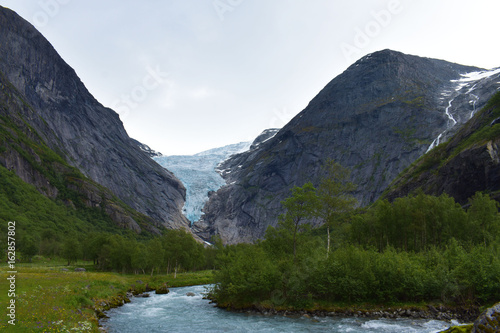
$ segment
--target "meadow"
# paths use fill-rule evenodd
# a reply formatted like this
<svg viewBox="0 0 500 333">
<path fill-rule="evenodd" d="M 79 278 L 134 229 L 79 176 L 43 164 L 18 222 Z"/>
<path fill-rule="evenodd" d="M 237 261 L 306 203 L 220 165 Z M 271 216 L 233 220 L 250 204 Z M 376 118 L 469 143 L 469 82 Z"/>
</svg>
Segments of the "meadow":
<svg viewBox="0 0 500 333">
<path fill-rule="evenodd" d="M 122 304 L 126 299 L 127 292 L 132 291 L 136 293 L 143 292 L 147 285 L 154 290 L 167 282 L 169 287 L 177 287 L 213 283 L 212 271 L 203 271 L 184 273 L 170 274 L 156 275 L 152 277 L 148 275 L 136 275 L 94 271 L 94 265 L 90 262 L 80 261 L 71 266 L 67 266 L 65 260 L 50 260 L 44 257 L 36 256 L 31 263 L 16 264 L 15 298 L 9 296 L 8 266 L 4 265 L 0 268 L 0 308 L 4 309 L 0 325 L 0 331 L 17 332 L 99 332 L 97 315 L 95 309 L 105 310 L 111 306 Z M 12 299 L 15 299 L 15 325 L 9 324 L 10 318 L 4 314 Z M 86 272 L 75 272 L 76 267 L 86 268 Z"/>
</svg>

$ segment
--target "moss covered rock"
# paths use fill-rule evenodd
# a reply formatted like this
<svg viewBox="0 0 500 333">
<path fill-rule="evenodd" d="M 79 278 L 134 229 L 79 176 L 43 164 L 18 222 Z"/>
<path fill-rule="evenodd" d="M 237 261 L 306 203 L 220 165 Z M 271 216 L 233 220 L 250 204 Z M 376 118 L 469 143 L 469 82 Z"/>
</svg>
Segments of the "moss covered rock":
<svg viewBox="0 0 500 333">
<path fill-rule="evenodd" d="M 500 332 L 500 303 L 497 304 L 483 312 L 474 323 L 474 326 L 471 332 L 476 333 L 481 333 Z"/>
<path fill-rule="evenodd" d="M 169 290 L 166 283 L 165 282 L 162 286 L 157 288 L 155 292 L 157 294 L 168 294 L 169 292 Z"/>
<path fill-rule="evenodd" d="M 450 327 L 450 328 L 446 330 L 441 332 L 442 333 L 470 333 L 473 327 L 473 324 L 469 324 L 471 325 L 465 325 Z"/>
</svg>

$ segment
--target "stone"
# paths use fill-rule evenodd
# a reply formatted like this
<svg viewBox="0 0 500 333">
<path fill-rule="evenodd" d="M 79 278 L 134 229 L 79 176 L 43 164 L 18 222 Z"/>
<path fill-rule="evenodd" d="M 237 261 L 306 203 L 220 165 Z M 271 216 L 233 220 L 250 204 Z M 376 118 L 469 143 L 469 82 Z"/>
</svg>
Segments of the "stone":
<svg viewBox="0 0 500 333">
<path fill-rule="evenodd" d="M 462 325 L 458 326 L 454 326 L 444 331 L 440 332 L 441 333 L 470 333 L 473 326 L 474 325 Z"/>
<path fill-rule="evenodd" d="M 481 333 L 500 332 L 500 303 L 497 304 L 483 312 L 474 323 L 471 333 Z"/>
<path fill-rule="evenodd" d="M 188 292 L 187 294 L 186 292 L 186 296 L 193 297 L 196 295 L 192 292 Z"/>
<path fill-rule="evenodd" d="M 169 290 L 166 283 L 164 283 L 161 287 L 157 288 L 155 292 L 157 294 L 168 294 L 169 292 Z"/>
<path fill-rule="evenodd" d="M 73 271 L 78 272 L 86 272 L 86 269 L 84 268 L 75 268 L 75 270 Z"/>
</svg>

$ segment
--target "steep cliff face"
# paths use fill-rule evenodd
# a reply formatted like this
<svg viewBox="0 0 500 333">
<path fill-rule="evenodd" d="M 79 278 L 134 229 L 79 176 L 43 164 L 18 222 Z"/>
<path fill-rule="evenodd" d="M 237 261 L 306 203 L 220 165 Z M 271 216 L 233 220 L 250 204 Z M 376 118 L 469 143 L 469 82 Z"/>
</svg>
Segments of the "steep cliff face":
<svg viewBox="0 0 500 333">
<path fill-rule="evenodd" d="M 163 224 L 166 228 L 180 228 L 188 226 L 188 222 L 181 213 L 185 198 L 185 189 L 179 180 L 148 157 L 128 136 L 117 114 L 96 101 L 87 90 L 74 71 L 60 57 L 50 44 L 34 27 L 10 10 L 0 7 L 0 70 L 20 93 L 23 99 L 31 107 L 22 110 L 23 119 L 34 128 L 44 142 L 92 180 L 110 189 L 112 193 L 136 210 Z"/>
<path fill-rule="evenodd" d="M 268 225 L 276 225 L 278 215 L 282 213 L 280 201 L 289 196 L 292 186 L 302 186 L 306 181 L 318 182 L 321 167 L 327 159 L 332 159 L 351 170 L 352 181 L 358 185 L 356 196 L 362 206 L 375 201 L 393 179 L 417 158 L 424 154 L 438 137 L 443 138 L 467 121 L 475 108 L 480 108 L 497 88 L 492 86 L 498 81 L 498 73 L 488 77 L 488 81 L 477 92 L 465 80 L 465 73 L 482 72 L 478 68 L 458 65 L 444 61 L 407 55 L 385 49 L 362 58 L 333 80 L 313 99 L 305 109 L 271 139 L 245 153 L 238 155 L 227 161 L 221 167 L 227 184 L 211 197 L 204 209 L 205 215 L 196 225 L 197 232 L 205 239 L 218 233 L 225 243 L 250 242 L 263 236 Z M 468 99 L 474 91 L 474 104 Z M 449 114 L 454 114 L 454 120 L 450 119 Z"/>
<path fill-rule="evenodd" d="M 106 188 L 85 177 L 78 169 L 69 165 L 65 160 L 46 145 L 41 135 L 27 122 L 26 117 L 46 131 L 50 131 L 47 124 L 39 117 L 0 71 L 0 169 L 5 169 L 12 172 L 24 182 L 34 186 L 41 194 L 64 207 L 59 212 L 67 210 L 64 221 L 58 221 L 57 229 L 62 230 L 66 228 L 73 230 L 85 226 L 86 230 L 120 232 L 121 229 L 131 229 L 138 233 L 145 232 L 156 234 L 160 233 L 161 226 L 159 222 L 137 212 L 122 202 Z M 30 225 L 41 225 L 46 226 L 50 224 L 43 212 L 38 212 L 31 206 L 25 208 L 25 213 L 29 214 Z M 14 188 L 16 189 L 1 188 L 6 195 L 2 199 L 17 205 L 20 200 L 19 193 L 26 194 L 26 188 Z M 15 219 L 14 211 L 2 211 L 2 219 Z M 82 224 L 67 226 L 68 220 L 77 221 Z M 24 224 L 22 229 L 27 230 Z"/>
<path fill-rule="evenodd" d="M 497 93 L 483 109 L 454 135 L 449 141 L 438 146 L 413 164 L 398 177 L 383 196 L 390 200 L 413 193 L 420 188 L 427 194 L 438 195 L 446 193 L 462 204 L 467 204 L 468 199 L 478 191 L 489 193 L 494 198 L 500 202 L 500 93 Z"/>
</svg>

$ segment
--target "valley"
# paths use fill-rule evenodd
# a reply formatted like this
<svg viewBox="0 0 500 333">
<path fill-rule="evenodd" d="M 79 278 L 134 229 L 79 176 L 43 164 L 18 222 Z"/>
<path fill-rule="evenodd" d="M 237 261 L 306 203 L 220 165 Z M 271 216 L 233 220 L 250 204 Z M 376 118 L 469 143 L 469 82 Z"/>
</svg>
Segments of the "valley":
<svg viewBox="0 0 500 333">
<path fill-rule="evenodd" d="M 75 71 L 34 26 L 10 9 L 0 6 L 0 237 L 10 243 L 0 257 L 15 271 L 18 288 L 0 296 L 3 309 L 15 299 L 19 331 L 99 331 L 99 318 L 113 300 L 121 305 L 127 292 L 145 292 L 147 283 L 155 288 L 211 283 L 207 297 L 220 308 L 270 315 L 300 313 L 304 315 L 337 312 L 343 316 L 384 311 L 391 320 L 394 305 L 408 310 L 409 316 L 427 313 L 422 319 L 474 321 L 480 313 L 498 301 L 500 265 L 500 68 L 487 69 L 385 49 L 366 54 L 332 79 L 310 101 L 307 106 L 281 128 L 265 128 L 254 140 L 230 144 L 191 155 L 164 155 L 128 135 L 120 114 L 100 103 L 86 87 Z M 209 98 L 209 89 L 200 89 L 191 98 Z M 3 266 L 0 273 L 4 279 L 13 274 Z M 275 318 L 281 326 L 299 324 Z M 379 325 L 368 319 L 356 326 Z M 327 319 L 326 328 L 343 323 Z M 383 321 L 384 333 L 393 324 Z M 228 328 L 236 320 L 231 313 Z M 442 323 L 419 331 L 430 331 Z"/>
</svg>

